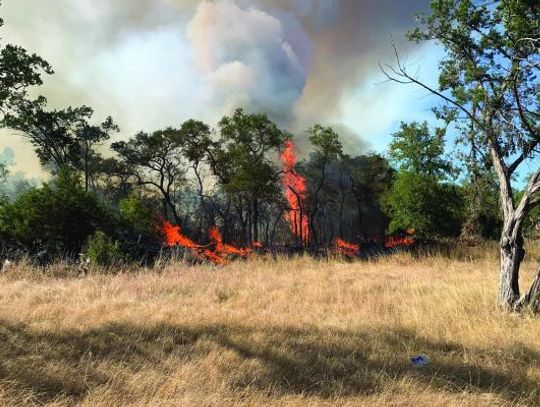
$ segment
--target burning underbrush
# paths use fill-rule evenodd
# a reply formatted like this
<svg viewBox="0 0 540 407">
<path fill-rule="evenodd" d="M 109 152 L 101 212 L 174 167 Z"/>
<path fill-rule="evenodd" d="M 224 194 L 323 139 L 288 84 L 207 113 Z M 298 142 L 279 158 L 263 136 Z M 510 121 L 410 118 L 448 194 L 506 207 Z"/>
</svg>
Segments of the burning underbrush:
<svg viewBox="0 0 540 407">
<path fill-rule="evenodd" d="M 209 237 L 210 242 L 205 245 L 198 244 L 183 234 L 180 226 L 176 226 L 169 222 L 164 222 L 162 229 L 166 246 L 171 247 L 179 246 L 187 249 L 194 258 L 203 261 L 208 261 L 217 265 L 224 265 L 230 262 L 231 258 L 246 258 L 250 256 L 255 248 L 260 247 L 260 243 L 256 242 L 252 243 L 250 247 L 240 248 L 224 243 L 218 228 L 214 227 L 210 230 Z"/>
<path fill-rule="evenodd" d="M 360 251 L 360 245 L 349 243 L 339 238 L 337 238 L 335 244 L 335 250 L 339 253 L 347 257 L 355 257 L 359 255 Z"/>
<path fill-rule="evenodd" d="M 169 248 L 180 247 L 187 250 L 192 257 L 199 262 L 208 262 L 218 265 L 226 265 L 235 259 L 247 259 L 258 254 L 278 254 L 285 255 L 301 252 L 316 253 L 319 251 L 309 247 L 300 248 L 291 246 L 265 247 L 261 242 L 253 242 L 247 247 L 238 247 L 224 243 L 221 233 L 217 227 L 213 227 L 209 233 L 209 244 L 198 244 L 183 234 L 181 227 L 167 221 L 162 224 L 162 233 L 164 237 L 164 245 Z M 340 238 L 336 239 L 328 254 L 336 254 L 350 259 L 359 258 L 366 258 L 391 253 L 397 249 L 411 247 L 416 243 L 411 235 L 397 235 L 387 238 L 384 244 L 373 242 L 367 243 L 364 247 L 359 244 L 348 242 Z"/>
<path fill-rule="evenodd" d="M 312 233 L 311 233 L 306 201 L 307 193 L 306 178 L 296 171 L 297 159 L 293 140 L 287 140 L 281 153 L 281 159 L 283 167 L 282 178 L 283 192 L 288 204 L 288 208 L 283 215 L 290 227 L 291 232 L 296 241 L 296 247 L 266 248 L 259 242 L 252 242 L 246 247 L 238 247 L 224 243 L 219 229 L 215 226 L 209 231 L 209 244 L 198 244 L 183 234 L 180 226 L 174 225 L 169 222 L 164 222 L 161 229 L 166 247 L 181 247 L 187 250 L 197 261 L 207 261 L 217 265 L 224 265 L 236 258 L 246 259 L 258 252 L 263 253 L 279 253 L 284 254 L 297 252 L 298 250 L 319 253 L 319 246 L 311 241 Z M 402 247 L 409 247 L 415 245 L 414 230 L 409 231 L 389 237 L 382 243 L 371 244 L 371 249 L 362 250 L 362 246 L 357 243 L 348 242 L 341 238 L 335 240 L 330 252 L 352 259 L 360 257 L 368 257 Z"/>
</svg>

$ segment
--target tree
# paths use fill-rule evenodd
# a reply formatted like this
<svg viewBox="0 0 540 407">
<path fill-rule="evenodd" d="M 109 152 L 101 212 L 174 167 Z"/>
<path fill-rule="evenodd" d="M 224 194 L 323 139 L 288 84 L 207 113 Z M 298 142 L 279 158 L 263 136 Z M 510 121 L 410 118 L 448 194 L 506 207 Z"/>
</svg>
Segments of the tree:
<svg viewBox="0 0 540 407">
<path fill-rule="evenodd" d="M 435 111 L 439 118 L 458 125 L 474 124 L 475 132 L 474 143 L 479 152 L 490 157 L 499 181 L 500 205 L 503 216 L 503 225 L 500 241 L 500 277 L 498 303 L 504 310 L 519 310 L 529 305 L 540 312 L 540 271 L 528 293 L 520 297 L 519 277 L 520 265 L 525 255 L 523 233 L 524 222 L 531 210 L 540 203 L 540 169 L 536 170 L 531 177 L 520 201 L 515 203 L 515 189 L 511 180 L 522 164 L 538 156 L 540 140 L 540 4 L 534 0 L 499 0 L 486 3 L 481 3 L 471 0 L 433 0 L 431 14 L 419 16 L 420 26 L 408 34 L 412 41 L 437 41 L 446 50 L 446 56 L 440 65 L 439 88 L 425 84 L 410 74 L 396 51 L 397 63 L 395 67 L 387 65 L 381 67 L 390 79 L 402 83 L 417 85 L 442 99 L 443 104 Z"/>
<path fill-rule="evenodd" d="M 12 107 L 16 106 L 27 97 L 27 88 L 33 86 L 43 84 L 42 74 L 52 74 L 53 70 L 47 62 L 35 54 L 29 54 L 23 47 L 8 44 L 3 46 L 0 42 L 0 114 L 6 114 Z M 0 17 L 0 27 L 3 27 L 3 21 Z"/>
<path fill-rule="evenodd" d="M 150 236 L 155 236 L 158 231 L 159 219 L 151 204 L 135 193 L 131 193 L 129 196 L 120 200 L 118 207 L 121 220 L 125 222 L 133 231 L 139 235 Z"/>
<path fill-rule="evenodd" d="M 388 229 L 389 233 L 394 233 L 405 230 L 414 229 L 417 237 L 424 239 L 430 239 L 444 237 L 455 236 L 459 235 L 461 224 L 461 214 L 464 208 L 464 202 L 461 190 L 456 185 L 449 183 L 441 183 L 435 178 L 426 174 L 403 171 L 398 173 L 394 182 L 384 202 L 385 211 L 391 220 Z"/>
<path fill-rule="evenodd" d="M 499 191 L 497 178 L 492 169 L 485 168 L 476 170 L 462 185 L 466 203 L 466 207 L 462 229 L 460 233 L 460 241 L 467 244 L 475 244 L 484 239 L 497 240 L 500 236 L 502 228 L 502 220 L 499 205 Z"/>
<path fill-rule="evenodd" d="M 417 236 L 426 239 L 454 236 L 459 232 L 460 220 L 460 214 L 463 209 L 463 196 L 459 188 L 443 181 L 452 174 L 452 166 L 444 157 L 444 133 L 441 129 L 432 134 L 429 129 L 427 122 L 420 124 L 414 122 L 410 124 L 402 123 L 400 128 L 393 136 L 389 151 L 390 159 L 399 169 L 394 182 L 385 200 L 385 209 L 391 220 L 389 226 L 389 232 L 394 233 L 401 230 L 414 229 Z"/>
<path fill-rule="evenodd" d="M 47 100 L 43 97 L 39 97 L 35 100 L 21 100 L 14 111 L 5 115 L 1 125 L 20 131 L 33 145 L 42 165 L 52 166 L 55 171 L 65 167 L 73 169 L 78 168 L 81 158 L 81 147 L 78 137 L 88 125 L 87 121 L 93 114 L 93 110 L 85 106 L 74 108 L 70 107 L 62 110 L 46 110 Z"/>
<path fill-rule="evenodd" d="M 364 219 L 370 208 L 375 209 L 378 213 L 383 198 L 391 187 L 395 172 L 391 167 L 387 159 L 377 154 L 353 157 L 347 155 L 343 156 L 342 165 L 350 183 L 350 190 L 353 196 L 357 206 L 358 228 L 359 233 L 363 233 L 364 225 Z M 343 230 L 339 235 L 344 236 Z"/>
<path fill-rule="evenodd" d="M 280 189 L 279 184 L 279 171 L 271 154 L 277 155 L 288 136 L 282 131 L 264 114 L 246 114 L 242 109 L 238 109 L 232 116 L 225 116 L 219 123 L 219 133 L 218 140 L 210 147 L 208 155 L 213 172 L 226 193 L 232 198 L 242 225 L 243 239 L 245 243 L 259 240 L 260 204 L 262 200 L 272 201 Z"/>
<path fill-rule="evenodd" d="M 436 178 L 446 177 L 452 170 L 451 164 L 443 157 L 444 153 L 444 131 L 438 128 L 433 135 L 428 128 L 428 124 L 426 121 L 421 124 L 414 122 L 410 124 L 402 122 L 399 131 L 395 133 L 389 147 L 389 153 L 395 163 L 398 163 L 401 171 L 425 174 Z"/>
<path fill-rule="evenodd" d="M 0 208 L 0 234 L 4 234 L 25 247 L 29 251 L 34 253 L 45 249 L 51 258 L 75 255 L 79 252 L 89 236 L 97 230 L 110 231 L 114 228 L 115 222 L 114 216 L 97 198 L 94 194 L 85 192 L 82 187 L 78 176 L 66 170 L 62 170 L 56 179 L 40 188 L 30 190 L 19 196 L 15 201 Z"/>
<path fill-rule="evenodd" d="M 190 164 L 196 179 L 200 210 L 206 215 L 209 228 L 214 223 L 212 214 L 206 201 L 204 181 L 202 172 L 203 164 L 207 161 L 207 157 L 209 150 L 212 145 L 211 130 L 209 126 L 200 121 L 192 120 L 188 120 L 182 124 L 180 131 L 180 135 L 182 150 L 184 155 Z M 199 216 L 199 235 L 201 235 L 203 227 L 203 217 Z"/>
<path fill-rule="evenodd" d="M 103 195 L 108 197 L 111 201 L 116 202 L 125 197 L 127 197 L 134 188 L 136 183 L 132 177 L 133 168 L 120 158 L 112 157 L 105 158 L 98 156 L 92 160 L 91 165 L 93 169 L 93 188 L 99 191 Z"/>
<path fill-rule="evenodd" d="M 315 152 L 314 161 L 320 172 L 314 190 L 309 194 L 310 210 L 309 216 L 310 230 L 310 238 L 314 244 L 318 244 L 318 237 L 315 225 L 315 219 L 320 208 L 320 203 L 319 196 L 321 191 L 324 186 L 326 179 L 325 175 L 328 163 L 332 160 L 337 160 L 342 154 L 342 145 L 339 139 L 339 135 L 330 127 L 324 127 L 317 124 L 308 129 L 308 138 L 314 148 Z"/>
<path fill-rule="evenodd" d="M 175 201 L 175 195 L 184 180 L 186 164 L 182 149 L 183 144 L 181 131 L 168 127 L 167 129 L 154 132 L 151 134 L 140 132 L 127 142 L 118 142 L 111 145 L 112 149 L 117 152 L 124 163 L 124 167 L 130 175 L 136 178 L 138 184 L 142 186 L 149 186 L 157 190 L 162 197 L 163 209 L 165 217 L 171 214 L 175 222 L 179 225 L 183 223 L 180 217 Z"/>
<path fill-rule="evenodd" d="M 92 165 L 100 155 L 96 152 L 96 148 L 106 141 L 110 139 L 112 132 L 119 132 L 119 127 L 114 123 L 112 118 L 110 116 L 99 126 L 91 125 L 88 123 L 83 123 L 76 133 L 75 136 L 78 142 L 81 153 L 81 165 L 84 175 L 84 180 L 85 190 L 89 191 L 89 183 L 92 176 Z"/>
</svg>

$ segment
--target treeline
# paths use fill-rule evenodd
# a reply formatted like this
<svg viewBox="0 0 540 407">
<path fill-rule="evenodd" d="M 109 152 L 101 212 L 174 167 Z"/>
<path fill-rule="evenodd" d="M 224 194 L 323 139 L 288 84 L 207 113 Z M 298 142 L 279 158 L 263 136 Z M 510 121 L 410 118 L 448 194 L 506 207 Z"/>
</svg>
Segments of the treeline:
<svg viewBox="0 0 540 407">
<path fill-rule="evenodd" d="M 215 127 L 196 120 L 149 133 L 141 132 L 124 141 L 114 141 L 120 129 L 110 117 L 97 125 L 90 106 L 49 109 L 45 97 L 30 98 L 28 88 L 42 85 L 42 76 L 54 73 L 47 62 L 17 46 L 0 44 L 0 126 L 16 131 L 30 142 L 44 167 L 52 173 L 51 181 L 38 187 L 5 188 L 0 201 L 0 251 L 28 253 L 44 261 L 76 256 L 83 251 L 97 262 L 106 263 L 117 257 L 139 261 L 153 258 L 163 243 L 160 227 L 166 219 L 181 227 L 183 233 L 201 244 L 209 241 L 208 231 L 217 225 L 224 242 L 241 246 L 259 243 L 265 246 L 318 249 L 330 246 L 339 238 L 351 243 L 384 242 L 384 236 L 406 232 L 426 241 L 451 238 L 473 243 L 485 239 L 501 239 L 501 255 L 508 260 L 505 275 L 514 273 L 523 258 L 523 235 L 532 233 L 539 222 L 540 171 L 535 172 L 521 189 L 514 185 L 519 166 L 536 155 L 540 141 L 538 126 L 538 37 L 527 36 L 538 30 L 538 8 L 524 3 L 499 2 L 491 9 L 468 2 L 440 2 L 432 4 L 432 15 L 420 20 L 422 27 L 410 33 L 412 41 L 441 40 L 449 56 L 441 66 L 441 90 L 432 89 L 409 74 L 398 57 L 395 66 L 381 66 L 391 80 L 419 85 L 442 98 L 444 104 L 434 111 L 445 127 L 430 129 L 427 123 L 403 123 L 394 135 L 387 154 L 346 155 L 339 135 L 333 128 L 316 124 L 299 137 L 309 142 L 305 158 L 285 166 L 283 155 L 296 154 L 290 143 L 296 138 L 262 114 L 252 114 L 240 109 L 222 118 Z M 450 159 L 445 153 L 446 128 L 454 128 L 460 146 Z M 485 45 L 480 46 L 475 35 L 483 29 Z M 0 167 L 0 180 L 8 177 L 6 165 Z"/>
<path fill-rule="evenodd" d="M 84 251 L 101 263 L 109 261 L 109 255 L 138 261 L 152 258 L 159 250 L 162 240 L 160 226 L 166 219 L 182 227 L 183 233 L 198 242 L 208 242 L 208 233 L 213 226 L 218 226 L 225 241 L 240 247 L 259 241 L 265 247 L 317 248 L 332 246 L 338 237 L 350 242 L 383 242 L 386 235 L 413 229 L 416 239 L 433 240 L 443 238 L 489 239 L 498 237 L 501 222 L 497 202 L 497 187 L 488 165 L 482 169 L 482 182 L 455 183 L 458 170 L 445 155 L 443 133 L 430 132 L 427 123 L 404 124 L 394 135 L 387 156 L 369 154 L 352 157 L 344 153 L 339 134 L 330 127 L 315 125 L 305 133 L 310 145 L 310 154 L 291 169 L 305 181 L 306 190 L 300 208 L 308 221 L 309 237 L 306 241 L 297 237 L 286 214 L 292 209 L 284 191 L 290 186 L 283 183 L 285 169 L 280 157 L 288 140 L 294 140 L 293 136 L 282 130 L 264 114 L 249 114 L 239 109 L 233 115 L 224 117 L 215 128 L 196 120 L 187 121 L 177 128 L 168 128 L 150 133 L 139 132 L 127 141 L 113 142 L 108 150 L 103 143 L 119 130 L 110 117 L 98 127 L 88 123 L 92 111 L 86 107 L 52 111 L 45 110 L 45 100 L 38 104 L 19 103 L 4 116 L 3 125 L 17 130 L 33 144 L 43 166 L 51 171 L 52 181 L 8 198 L 4 195 L 0 205 L 0 233 L 6 250 L 18 250 L 48 260 L 75 256 Z"/>
</svg>

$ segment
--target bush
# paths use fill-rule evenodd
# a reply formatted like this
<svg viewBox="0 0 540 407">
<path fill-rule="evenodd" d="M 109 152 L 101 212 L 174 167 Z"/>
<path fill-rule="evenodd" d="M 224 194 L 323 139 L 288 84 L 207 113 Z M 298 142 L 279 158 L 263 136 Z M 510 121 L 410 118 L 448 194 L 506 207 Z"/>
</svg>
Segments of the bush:
<svg viewBox="0 0 540 407">
<path fill-rule="evenodd" d="M 386 214 L 391 219 L 388 232 L 393 233 L 402 230 L 415 229 L 417 236 L 424 239 L 430 239 L 442 237 L 451 237 L 458 236 L 460 232 L 465 203 L 462 191 L 457 185 L 443 183 L 429 175 L 407 172 L 400 172 L 386 197 L 384 204 Z"/>
<path fill-rule="evenodd" d="M 156 237 L 158 233 L 158 218 L 155 212 L 149 203 L 145 202 L 142 198 L 139 198 L 136 194 L 132 193 L 126 198 L 122 199 L 119 203 L 119 211 L 121 219 L 134 233 L 149 237 Z"/>
<path fill-rule="evenodd" d="M 90 260 L 91 264 L 99 266 L 110 266 L 121 262 L 125 259 L 119 242 L 114 240 L 102 231 L 97 231 L 88 239 L 87 246 L 84 254 Z"/>
<path fill-rule="evenodd" d="M 61 171 L 56 179 L 40 188 L 28 191 L 19 196 L 14 202 L 0 206 L 0 235 L 4 234 L 24 247 L 31 253 L 45 252 L 48 260 L 63 257 L 77 255 L 90 235 L 98 230 L 113 231 L 117 222 L 113 213 L 101 203 L 95 194 L 84 191 L 77 176 L 66 171 Z"/>
</svg>

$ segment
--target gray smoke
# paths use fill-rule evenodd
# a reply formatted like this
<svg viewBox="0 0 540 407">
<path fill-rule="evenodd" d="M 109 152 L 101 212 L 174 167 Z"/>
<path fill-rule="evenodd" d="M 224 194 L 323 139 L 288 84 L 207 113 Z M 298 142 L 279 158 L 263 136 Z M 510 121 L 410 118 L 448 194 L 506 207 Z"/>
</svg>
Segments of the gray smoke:
<svg viewBox="0 0 540 407">
<path fill-rule="evenodd" d="M 168 125 L 175 125 L 192 116 L 212 122 L 237 107 L 267 112 L 282 125 L 297 132 L 316 122 L 337 124 L 343 97 L 361 81 L 378 72 L 378 60 L 392 61 L 391 33 L 398 42 L 402 53 L 407 54 L 410 45 L 402 39 L 405 31 L 414 26 L 413 14 L 427 8 L 427 0 L 117 0 L 4 0 L 0 12 L 6 24 L 2 32 L 3 40 L 21 45 L 41 55 L 53 65 L 57 73 L 37 93 L 44 93 L 55 107 L 85 104 L 95 107 L 98 121 L 110 114 L 120 123 L 125 138 L 140 129 L 150 130 Z M 0 148 L 5 146 L 0 136 Z"/>
</svg>

